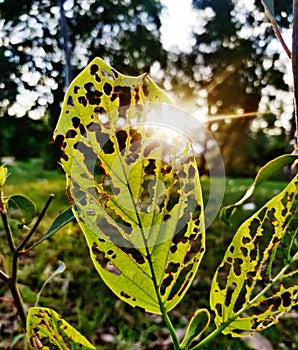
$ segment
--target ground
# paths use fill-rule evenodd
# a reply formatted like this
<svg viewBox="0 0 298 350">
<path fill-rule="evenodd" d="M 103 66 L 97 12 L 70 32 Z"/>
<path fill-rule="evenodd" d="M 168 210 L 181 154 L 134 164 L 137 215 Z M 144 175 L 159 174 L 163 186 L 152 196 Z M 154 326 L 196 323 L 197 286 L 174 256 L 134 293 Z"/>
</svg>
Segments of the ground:
<svg viewBox="0 0 298 350">
<path fill-rule="evenodd" d="M 40 300 L 40 305 L 53 308 L 100 349 L 112 350 L 172 349 L 168 332 L 160 316 L 144 313 L 140 310 L 132 308 L 117 298 L 104 284 L 92 265 L 82 233 L 76 223 L 70 223 L 48 240 L 26 255 L 20 264 L 20 285 L 27 306 L 33 306 L 36 296 L 45 280 L 57 267 L 60 260 L 66 264 L 66 270 L 47 285 Z M 27 195 L 35 202 L 40 213 L 50 194 L 54 192 L 56 196 L 37 232 L 40 237 L 44 234 L 56 215 L 69 206 L 65 191 L 65 175 L 58 169 L 54 171 L 43 171 L 41 160 L 32 160 L 26 163 L 18 162 L 8 167 L 10 173 L 5 190 L 6 196 L 17 193 Z M 228 227 L 217 218 L 207 232 L 207 252 L 192 286 L 182 301 L 170 314 L 178 334 L 182 335 L 189 320 L 195 309 L 209 306 L 209 292 L 212 276 L 220 261 L 239 222 L 236 216 L 233 227 Z M 278 325 L 260 333 L 271 343 L 273 350 L 283 350 L 298 349 L 297 318 L 297 309 L 282 319 Z M 11 342 L 16 341 L 20 330 L 10 298 L 5 285 L 0 281 L 0 350 L 9 349 Z M 267 183 L 254 197 L 243 213 L 249 216 L 254 206 L 258 207 L 284 187 L 285 183 L 281 181 L 273 181 Z M 223 204 L 229 204 L 238 200 L 253 179 L 228 178 L 226 182 L 226 192 Z M 242 350 L 249 349 L 243 340 L 231 338 L 227 336 L 220 336 L 207 348 Z M 0 250 L 8 263 L 8 247 L 3 229 L 0 223 Z M 12 349 L 24 349 L 23 341 L 18 341 Z M 208 188 L 208 179 L 203 179 L 204 193 Z M 258 348 L 264 350 L 270 350 L 269 344 L 268 349 Z M 23 233 L 18 230 L 18 236 Z"/>
</svg>

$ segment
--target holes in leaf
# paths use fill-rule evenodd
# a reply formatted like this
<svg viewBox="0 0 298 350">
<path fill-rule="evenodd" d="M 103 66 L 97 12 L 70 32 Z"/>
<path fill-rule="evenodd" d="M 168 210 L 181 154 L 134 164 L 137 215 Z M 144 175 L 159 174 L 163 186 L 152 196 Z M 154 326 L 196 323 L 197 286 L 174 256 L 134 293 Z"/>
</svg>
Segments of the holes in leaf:
<svg viewBox="0 0 298 350">
<path fill-rule="evenodd" d="M 90 69 L 90 73 L 91 75 L 95 75 L 95 73 L 97 73 L 99 69 L 99 68 L 96 64 L 92 64 L 94 65 L 91 65 Z"/>
<path fill-rule="evenodd" d="M 291 295 L 289 292 L 285 292 L 281 295 L 282 301 L 282 303 L 284 307 L 288 307 L 290 306 L 292 302 Z"/>
<path fill-rule="evenodd" d="M 74 128 L 78 128 L 80 125 L 80 118 L 76 117 L 73 117 L 72 120 L 72 124 Z"/>
<path fill-rule="evenodd" d="M 243 253 L 243 256 L 247 257 L 248 253 L 248 252 L 247 248 L 243 247 L 240 248 L 242 255 Z"/>
<path fill-rule="evenodd" d="M 193 265 L 191 264 L 183 268 L 179 274 L 179 275 L 174 284 L 168 297 L 167 300 L 172 300 L 175 296 L 177 293 L 179 297 L 180 296 L 181 296 L 183 292 L 188 285 L 188 283 L 187 283 L 191 278 L 193 274 L 192 270 L 191 272 Z"/>
<path fill-rule="evenodd" d="M 124 252 L 130 256 L 139 264 L 143 264 L 145 263 L 145 259 L 141 252 L 139 251 L 135 248 L 120 247 L 120 249 L 124 251 Z"/>
<path fill-rule="evenodd" d="M 189 168 L 188 173 L 189 178 L 192 179 L 195 175 L 196 172 L 194 167 L 192 164 Z"/>
<path fill-rule="evenodd" d="M 229 306 L 231 302 L 232 296 L 237 285 L 234 281 L 231 286 L 228 287 L 226 294 L 225 305 L 228 307 Z"/>
<path fill-rule="evenodd" d="M 243 259 L 239 258 L 237 258 L 234 260 L 234 264 L 233 266 L 235 275 L 238 276 L 242 275 L 241 274 L 241 266 L 243 263 Z"/>
<path fill-rule="evenodd" d="M 76 138 L 74 137 L 78 134 L 77 133 L 75 130 L 71 129 L 69 130 L 68 130 L 65 136 L 67 138 Z"/>
<path fill-rule="evenodd" d="M 132 298 L 131 297 L 130 295 L 123 291 L 121 291 L 120 294 L 123 298 L 128 299 Z"/>
<path fill-rule="evenodd" d="M 128 135 L 126 131 L 124 130 L 120 130 L 116 132 L 116 136 L 118 143 L 119 147 L 119 151 L 122 152 L 126 147 L 126 142 Z"/>
<path fill-rule="evenodd" d="M 67 105 L 74 106 L 74 102 L 72 97 L 73 96 L 69 95 L 67 101 Z"/>
<path fill-rule="evenodd" d="M 156 161 L 153 159 L 149 159 L 149 163 L 148 164 L 144 169 L 145 174 L 148 176 L 150 175 L 154 175 L 155 173 L 156 165 Z"/>
<path fill-rule="evenodd" d="M 119 107 L 122 107 L 129 106 L 131 102 L 131 91 L 130 87 L 126 86 L 115 86 L 113 95 L 116 94 L 116 95 L 119 99 Z"/>
<path fill-rule="evenodd" d="M 105 269 L 108 262 L 109 263 L 110 261 L 111 260 L 105 257 L 105 253 L 99 249 L 97 244 L 94 241 L 92 247 L 92 252 L 94 255 L 96 260 L 101 266 L 101 267 Z"/>
<path fill-rule="evenodd" d="M 79 152 L 83 154 L 84 159 L 84 163 L 89 173 L 89 174 L 93 175 L 95 170 L 95 165 L 97 158 L 97 157 L 92 147 L 90 147 L 85 144 L 81 142 L 77 144 L 76 149 Z"/>
<path fill-rule="evenodd" d="M 219 316 L 222 317 L 222 305 L 218 303 L 215 305 L 215 308 Z"/>
<path fill-rule="evenodd" d="M 87 106 L 88 102 L 87 98 L 84 96 L 79 96 L 78 98 L 78 102 L 84 106 L 85 108 Z"/>
<path fill-rule="evenodd" d="M 161 295 L 164 296 L 166 292 L 166 289 L 169 287 L 173 280 L 173 275 L 169 274 L 171 275 L 169 275 L 165 278 L 163 280 L 161 284 L 160 291 Z"/>
<path fill-rule="evenodd" d="M 242 242 L 244 245 L 248 244 L 251 240 L 251 238 L 249 237 L 244 237 L 246 236 L 242 237 Z"/>
<path fill-rule="evenodd" d="M 106 95 L 110 95 L 112 91 L 112 87 L 111 84 L 110 84 L 106 82 L 103 87 L 103 89 Z"/>
<path fill-rule="evenodd" d="M 113 154 L 115 151 L 114 147 L 114 143 L 110 140 L 112 139 L 108 139 L 104 144 L 102 147 L 103 152 L 106 154 Z M 102 135 L 101 133 L 100 137 Z"/>
<path fill-rule="evenodd" d="M 103 93 L 95 89 L 93 83 L 86 83 L 84 86 L 85 90 L 87 91 L 86 96 L 86 97 L 91 105 L 99 105 L 101 101 L 101 97 L 103 94 Z"/>
<path fill-rule="evenodd" d="M 226 262 L 225 261 L 224 265 L 220 266 L 218 270 L 218 277 L 217 279 L 219 286 L 220 289 L 223 290 L 225 289 L 227 282 L 227 278 L 230 272 L 231 266 L 232 265 Z"/>
<path fill-rule="evenodd" d="M 167 267 L 165 271 L 166 274 L 175 273 L 176 273 L 181 265 L 182 264 L 178 263 L 170 262 Z"/>
</svg>

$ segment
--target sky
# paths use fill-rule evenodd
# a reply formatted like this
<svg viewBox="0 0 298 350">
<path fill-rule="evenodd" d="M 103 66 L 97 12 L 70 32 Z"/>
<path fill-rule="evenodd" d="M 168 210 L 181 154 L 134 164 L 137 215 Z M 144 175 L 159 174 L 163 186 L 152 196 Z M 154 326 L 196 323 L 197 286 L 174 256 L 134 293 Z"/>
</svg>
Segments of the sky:
<svg viewBox="0 0 298 350">
<path fill-rule="evenodd" d="M 161 0 L 162 4 L 168 8 L 163 9 L 162 16 L 162 25 L 161 30 L 163 46 L 167 51 L 172 47 L 176 47 L 182 51 L 186 51 L 190 50 L 193 38 L 192 37 L 192 27 L 195 23 L 196 18 L 196 14 L 192 7 L 192 0 Z"/>
</svg>

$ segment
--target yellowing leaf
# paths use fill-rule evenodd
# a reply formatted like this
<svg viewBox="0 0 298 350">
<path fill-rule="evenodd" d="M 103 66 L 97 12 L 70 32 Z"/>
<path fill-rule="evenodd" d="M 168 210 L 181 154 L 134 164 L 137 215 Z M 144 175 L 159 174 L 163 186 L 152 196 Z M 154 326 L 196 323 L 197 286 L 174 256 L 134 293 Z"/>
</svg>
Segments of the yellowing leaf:
<svg viewBox="0 0 298 350">
<path fill-rule="evenodd" d="M 29 309 L 27 321 L 26 334 L 27 340 L 31 350 L 35 349 L 52 350 L 56 349 L 59 350 L 95 350 L 96 348 L 84 337 L 76 330 L 71 326 L 59 315 L 54 310 L 47 308 L 34 307 Z"/>
<path fill-rule="evenodd" d="M 63 152 L 61 163 L 67 175 L 67 183 L 68 193 L 76 216 L 85 236 L 94 265 L 108 286 L 122 299 L 132 305 L 141 307 L 151 312 L 161 313 L 161 306 L 168 310 L 172 308 L 181 300 L 193 279 L 205 249 L 205 238 L 203 218 L 203 207 L 199 177 L 191 143 L 184 135 L 176 136 L 177 130 L 166 135 L 159 123 L 166 111 L 167 116 L 174 117 L 174 106 L 170 99 L 156 86 L 147 74 L 136 77 L 125 76 L 110 67 L 100 59 L 96 57 L 71 84 L 66 95 L 61 115 L 53 138 L 60 140 Z"/>
<path fill-rule="evenodd" d="M 218 328 L 227 325 L 223 333 L 238 336 L 256 331 L 262 330 L 277 322 L 279 317 L 284 313 L 290 310 L 293 306 L 298 304 L 298 287 L 297 283 L 298 271 L 298 246 L 297 242 L 298 234 L 298 175 L 290 184 L 278 195 L 271 200 L 255 214 L 242 224 L 235 235 L 231 244 L 227 250 L 222 263 L 217 270 L 212 282 L 211 295 L 211 307 L 216 315 L 215 321 Z"/>
</svg>

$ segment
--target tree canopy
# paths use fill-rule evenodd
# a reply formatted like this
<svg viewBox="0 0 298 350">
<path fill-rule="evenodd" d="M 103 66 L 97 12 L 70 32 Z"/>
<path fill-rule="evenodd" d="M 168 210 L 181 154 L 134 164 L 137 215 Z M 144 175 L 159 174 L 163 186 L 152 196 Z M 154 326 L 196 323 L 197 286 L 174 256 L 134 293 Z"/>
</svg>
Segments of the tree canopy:
<svg viewBox="0 0 298 350">
<path fill-rule="evenodd" d="M 285 106 L 286 99 L 283 94 L 289 89 L 284 77 L 285 72 L 284 53 L 279 50 L 271 25 L 265 18 L 261 0 L 193 0 L 193 10 L 197 16 L 197 22 L 193 24 L 194 42 L 191 53 L 173 51 L 167 53 L 163 47 L 160 34 L 162 3 L 158 0 L 135 1 L 129 0 L 22 0 L 3 0 L 0 4 L 0 57 L 1 61 L 0 106 L 0 116 L 10 117 L 12 122 L 19 123 L 14 118 L 26 115 L 33 119 L 44 117 L 52 131 L 60 112 L 60 106 L 65 90 L 65 86 L 93 57 L 100 56 L 125 74 L 136 75 L 150 70 L 154 62 L 158 62 L 162 77 L 160 82 L 168 90 L 172 88 L 176 96 L 181 95 L 183 100 L 193 98 L 197 110 L 204 106 L 206 114 L 212 115 L 257 112 L 262 105 L 263 111 L 270 112 L 265 119 L 260 117 L 251 134 L 251 119 L 243 118 L 232 122 L 210 123 L 211 131 L 217 133 L 220 146 L 228 154 L 226 145 L 229 140 L 229 150 L 241 149 L 240 144 L 245 138 L 239 139 L 239 130 L 245 131 L 252 155 L 257 155 L 265 144 L 280 149 L 285 147 L 285 136 L 284 121 L 276 117 L 276 113 L 282 114 L 285 107 L 291 106 L 291 101 Z M 282 30 L 291 27 L 291 1 L 278 1 L 275 6 L 277 23 Z M 280 133 L 272 144 L 270 137 L 278 128 Z M 231 133 L 235 139 L 235 143 L 231 142 Z M 3 155 L 9 152 L 2 147 Z M 258 132 L 262 137 L 257 139 Z"/>
</svg>

